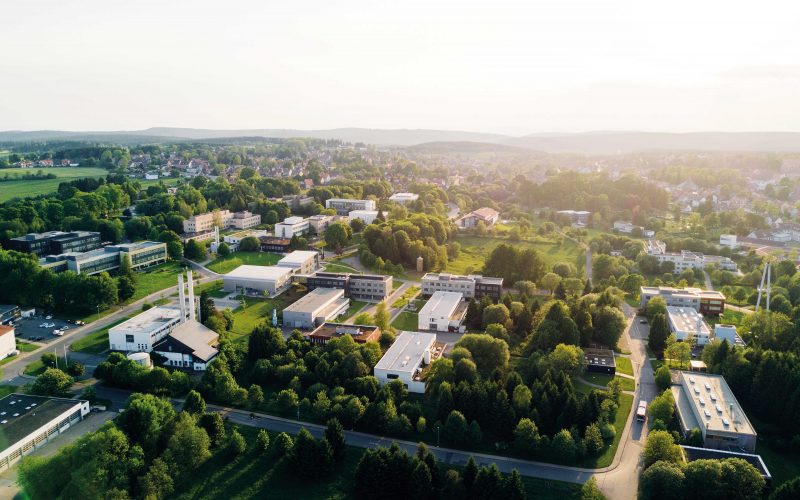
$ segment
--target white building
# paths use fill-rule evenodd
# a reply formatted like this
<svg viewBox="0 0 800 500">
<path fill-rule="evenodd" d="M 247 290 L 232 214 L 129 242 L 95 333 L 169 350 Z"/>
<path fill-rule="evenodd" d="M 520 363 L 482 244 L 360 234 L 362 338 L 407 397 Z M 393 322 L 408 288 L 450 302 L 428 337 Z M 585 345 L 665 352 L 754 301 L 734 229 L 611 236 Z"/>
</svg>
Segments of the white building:
<svg viewBox="0 0 800 500">
<path fill-rule="evenodd" d="M 613 229 L 616 231 L 627 234 L 631 234 L 637 229 L 641 231 L 641 235 L 647 238 L 651 238 L 655 236 L 655 232 L 651 230 L 646 230 L 644 227 L 635 225 L 631 222 L 618 220 L 613 223 Z"/>
<path fill-rule="evenodd" d="M 361 210 L 376 210 L 376 205 L 374 200 L 358 199 L 350 199 L 332 198 L 327 200 L 326 201 L 326 208 L 337 210 L 337 215 L 348 215 L 350 211 Z"/>
<path fill-rule="evenodd" d="M 0 359 L 3 359 L 13 354 L 17 354 L 15 335 L 15 329 L 12 327 L 4 325 L 0 325 Z"/>
<path fill-rule="evenodd" d="M 317 288 L 284 309 L 283 314 L 283 324 L 293 328 L 310 329 L 315 328 L 328 320 L 332 320 L 347 311 L 349 304 L 349 299 L 345 297 L 343 289 Z"/>
<path fill-rule="evenodd" d="M 348 213 L 349 220 L 360 219 L 366 224 L 371 224 L 377 219 L 379 212 L 374 210 L 355 210 Z"/>
<path fill-rule="evenodd" d="M 460 331 L 463 320 L 466 314 L 467 303 L 463 301 L 463 293 L 453 292 L 435 291 L 419 312 L 418 317 L 418 329 L 445 332 Z"/>
<path fill-rule="evenodd" d="M 728 247 L 734 249 L 738 247 L 737 239 L 737 235 L 733 234 L 720 234 L 719 245 L 721 246 Z"/>
<path fill-rule="evenodd" d="M 704 269 L 709 266 L 715 266 L 723 270 L 734 271 L 738 269 L 737 265 L 731 258 L 715 255 L 705 255 L 701 253 L 684 250 L 679 253 L 675 252 L 666 252 L 666 246 L 664 242 L 657 240 L 648 240 L 644 242 L 644 247 L 647 254 L 656 258 L 659 263 L 670 262 L 674 263 L 673 274 L 679 274 L 687 269 Z"/>
<path fill-rule="evenodd" d="M 232 252 L 238 251 L 240 243 L 244 238 L 251 237 L 258 238 L 262 236 L 269 236 L 269 232 L 265 230 L 246 230 L 223 236 L 223 241 L 228 244 L 229 247 Z M 216 249 L 212 246 L 212 250 L 216 251 Z"/>
<path fill-rule="evenodd" d="M 738 334 L 737 329 L 735 325 L 717 324 L 714 327 L 714 339 L 720 341 L 727 340 L 730 345 L 744 346 L 744 342 Z"/>
<path fill-rule="evenodd" d="M 261 214 L 254 214 L 248 211 L 234 213 L 232 218 L 230 221 L 230 227 L 243 230 L 252 228 L 261 224 Z"/>
<path fill-rule="evenodd" d="M 319 235 L 323 234 L 329 225 L 333 222 L 335 217 L 331 215 L 318 214 L 311 216 L 306 219 L 308 221 L 310 230 L 314 233 Z"/>
<path fill-rule="evenodd" d="M 25 394 L 12 393 L 0 399 L 0 425 L 3 429 L 3 448 L 0 452 L 0 470 L 7 469 L 22 457 L 39 449 L 83 419 L 90 411 L 90 401 L 71 399 L 44 397 Z"/>
<path fill-rule="evenodd" d="M 293 216 L 287 218 L 282 222 L 275 225 L 275 236 L 290 239 L 294 236 L 300 236 L 309 232 L 310 226 L 310 221 L 298 216 Z"/>
<path fill-rule="evenodd" d="M 203 214 L 195 215 L 183 221 L 183 228 L 185 233 L 196 233 L 210 230 L 217 226 L 221 228 L 226 228 L 230 225 L 234 215 L 228 210 L 221 210 Z"/>
<path fill-rule="evenodd" d="M 443 349 L 436 342 L 436 334 L 427 333 L 402 331 L 392 345 L 374 367 L 374 375 L 382 385 L 397 379 L 401 380 L 410 392 L 419 393 L 425 393 L 425 382 L 418 376 L 422 367 L 428 365 L 440 355 Z"/>
<path fill-rule="evenodd" d="M 287 267 L 246 265 L 242 265 L 223 276 L 223 289 L 227 292 L 238 292 L 247 295 L 266 295 L 273 297 L 281 293 L 290 287 L 293 273 L 292 269 Z"/>
<path fill-rule="evenodd" d="M 671 332 L 676 335 L 676 340 L 681 341 L 691 340 L 694 345 L 705 345 L 711 341 L 711 331 L 701 315 L 693 308 L 689 307 L 679 307 L 669 306 L 666 308 L 668 324 Z"/>
<path fill-rule="evenodd" d="M 658 296 L 663 298 L 667 306 L 684 307 L 690 307 L 705 315 L 719 315 L 723 313 L 725 304 L 726 297 L 721 292 L 713 290 L 703 290 L 698 288 L 688 287 L 684 288 L 664 287 L 654 287 L 644 286 L 640 288 L 640 305 L 644 310 L 651 299 Z"/>
<path fill-rule="evenodd" d="M 397 203 L 404 204 L 418 200 L 419 196 L 418 194 L 405 192 L 398 192 L 400 193 L 395 193 L 389 197 L 389 200 Z"/>
<path fill-rule="evenodd" d="M 181 321 L 181 309 L 175 308 L 158 306 L 147 310 L 120 324 L 109 329 L 109 346 L 112 351 L 150 352 L 155 344 L 170 334 Z"/>
<path fill-rule="evenodd" d="M 320 268 L 320 253 L 316 251 L 301 251 L 300 250 L 291 252 L 277 262 L 277 266 L 293 269 L 295 274 L 311 274 Z"/>
</svg>

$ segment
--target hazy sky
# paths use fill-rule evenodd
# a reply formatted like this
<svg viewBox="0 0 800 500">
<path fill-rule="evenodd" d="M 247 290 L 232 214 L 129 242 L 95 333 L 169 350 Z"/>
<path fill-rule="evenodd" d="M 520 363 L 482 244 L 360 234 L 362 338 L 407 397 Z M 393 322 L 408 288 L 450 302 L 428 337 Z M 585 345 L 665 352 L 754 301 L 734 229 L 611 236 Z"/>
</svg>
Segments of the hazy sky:
<svg viewBox="0 0 800 500">
<path fill-rule="evenodd" d="M 795 0 L 594 0 L 458 1 L 136 0 L 2 0 L 0 38 L 0 129 L 129 130 L 158 126 L 209 128 L 436 128 L 522 134 L 555 131 L 619 130 L 684 131 L 709 130 L 800 130 L 800 3 Z"/>
</svg>

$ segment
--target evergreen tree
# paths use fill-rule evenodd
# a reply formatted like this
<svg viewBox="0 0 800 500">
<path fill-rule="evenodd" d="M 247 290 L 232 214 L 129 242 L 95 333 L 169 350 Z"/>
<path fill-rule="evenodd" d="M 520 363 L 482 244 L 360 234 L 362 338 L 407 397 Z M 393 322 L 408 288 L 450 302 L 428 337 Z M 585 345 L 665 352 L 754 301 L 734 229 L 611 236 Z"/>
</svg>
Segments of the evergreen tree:
<svg viewBox="0 0 800 500">
<path fill-rule="evenodd" d="M 187 395 L 183 407 L 183 411 L 195 415 L 203 415 L 206 410 L 206 404 L 203 398 L 200 393 L 192 389 Z"/>
<path fill-rule="evenodd" d="M 582 292 L 582 296 L 588 295 L 588 294 L 592 293 L 592 286 L 591 281 L 587 279 L 586 281 Z"/>
<path fill-rule="evenodd" d="M 345 438 L 343 428 L 339 420 L 335 418 L 330 418 L 327 423 L 327 427 L 325 433 L 325 438 L 329 443 L 333 453 L 333 456 L 336 461 L 340 461 L 344 457 L 346 449 L 345 448 Z"/>
<path fill-rule="evenodd" d="M 270 439 L 268 431 L 265 429 L 260 429 L 257 435 L 256 442 L 256 449 L 262 452 L 268 451 L 270 443 Z"/>
<path fill-rule="evenodd" d="M 556 299 L 561 300 L 567 299 L 566 298 L 566 291 L 563 284 L 563 279 L 561 282 L 560 280 L 554 291 L 554 295 Z"/>
<path fill-rule="evenodd" d="M 465 488 L 468 493 L 471 493 L 473 485 L 478 473 L 478 467 L 473 457 L 471 455 L 467 463 L 464 468 L 462 476 L 462 481 Z"/>
<path fill-rule="evenodd" d="M 470 328 L 477 329 L 481 328 L 482 316 L 480 308 L 478 303 L 473 296 L 469 301 L 466 315 L 465 320 L 467 324 Z"/>
<path fill-rule="evenodd" d="M 517 469 L 513 469 L 512 472 L 504 481 L 502 498 L 505 500 L 525 500 L 527 497 L 525 490 L 525 488 L 520 475 Z"/>
<path fill-rule="evenodd" d="M 666 342 L 669 335 L 669 328 L 667 324 L 666 318 L 663 313 L 656 313 L 652 318 L 650 322 L 650 328 L 648 344 L 651 350 L 658 353 L 663 352 L 666 346 Z"/>
</svg>

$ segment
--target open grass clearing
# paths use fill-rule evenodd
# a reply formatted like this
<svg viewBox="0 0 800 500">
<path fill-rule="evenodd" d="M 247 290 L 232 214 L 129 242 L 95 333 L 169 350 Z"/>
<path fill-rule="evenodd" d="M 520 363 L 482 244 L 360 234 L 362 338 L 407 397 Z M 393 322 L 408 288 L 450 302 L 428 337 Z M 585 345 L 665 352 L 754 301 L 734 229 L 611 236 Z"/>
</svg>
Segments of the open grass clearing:
<svg viewBox="0 0 800 500">
<path fill-rule="evenodd" d="M 629 358 L 621 356 L 617 356 L 615 359 L 617 367 L 617 372 L 633 376 L 633 369 L 631 360 Z"/>
<path fill-rule="evenodd" d="M 403 311 L 395 318 L 391 325 L 398 330 L 411 331 L 418 331 L 418 315 L 407 311 Z"/>
<path fill-rule="evenodd" d="M 297 287 L 293 287 L 277 297 L 270 299 L 259 299 L 249 298 L 245 299 L 245 307 L 239 307 L 233 311 L 234 319 L 233 327 L 231 330 L 232 339 L 238 341 L 244 341 L 254 328 L 264 320 L 271 321 L 273 309 L 277 309 L 278 320 L 281 321 L 283 309 L 300 298 L 305 293 Z"/>
<path fill-rule="evenodd" d="M 166 263 L 158 265 L 136 274 L 136 290 L 133 296 L 127 303 L 134 302 L 157 292 L 177 285 L 177 276 L 184 270 L 184 266 L 176 261 L 171 261 Z"/>
<path fill-rule="evenodd" d="M 347 310 L 342 314 L 335 319 L 336 322 L 344 322 L 351 317 L 361 310 L 368 303 L 362 301 L 350 300 L 350 304 Z"/>
<path fill-rule="evenodd" d="M 276 264 L 283 256 L 277 253 L 263 252 L 234 252 L 225 257 L 218 257 L 206 266 L 209 269 L 220 274 L 226 274 L 242 265 L 250 265 L 271 266 Z"/>
<path fill-rule="evenodd" d="M 393 308 L 401 308 L 406 306 L 410 300 L 416 296 L 420 293 L 420 288 L 416 286 L 412 286 L 403 292 L 400 298 L 390 305 Z"/>
<path fill-rule="evenodd" d="M 620 382 L 620 387 L 625 391 L 635 391 L 635 380 L 624 377 L 614 376 L 608 374 L 592 373 L 587 372 L 582 375 L 582 377 L 585 381 L 602 386 L 607 386 L 614 378 Z"/>
<path fill-rule="evenodd" d="M 468 274 L 468 272 L 480 272 L 487 258 L 495 247 L 503 243 L 507 243 L 519 248 L 534 248 L 539 251 L 546 262 L 549 270 L 556 262 L 567 262 L 574 265 L 580 250 L 577 244 L 565 238 L 562 242 L 523 241 L 512 241 L 508 239 L 491 237 L 463 236 L 458 236 L 454 239 L 461 244 L 461 251 L 458 258 L 448 262 L 447 271 L 458 274 Z"/>
</svg>

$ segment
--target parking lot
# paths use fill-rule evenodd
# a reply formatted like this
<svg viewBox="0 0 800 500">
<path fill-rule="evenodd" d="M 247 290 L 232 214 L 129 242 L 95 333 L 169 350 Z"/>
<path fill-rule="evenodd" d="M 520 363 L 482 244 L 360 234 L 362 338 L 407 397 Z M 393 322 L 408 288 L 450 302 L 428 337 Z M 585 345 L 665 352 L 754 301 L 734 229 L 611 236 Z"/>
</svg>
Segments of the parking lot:
<svg viewBox="0 0 800 500">
<path fill-rule="evenodd" d="M 67 326 L 68 331 L 77 327 L 76 325 L 70 324 L 65 320 L 54 317 L 50 319 L 45 319 L 46 316 L 37 316 L 30 318 L 25 318 L 21 319 L 15 328 L 16 337 L 22 340 L 48 343 L 61 337 L 52 334 L 54 330 Z M 41 324 L 54 325 L 50 327 L 41 327 Z"/>
</svg>

